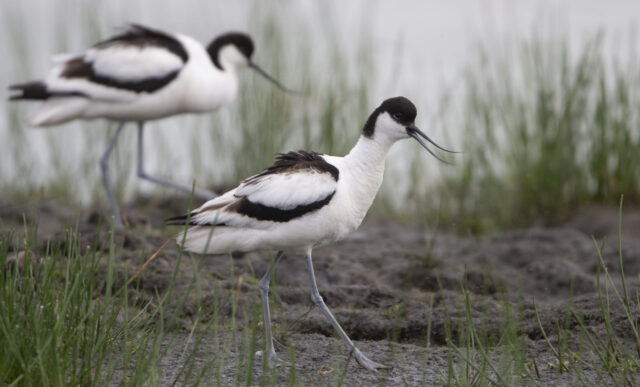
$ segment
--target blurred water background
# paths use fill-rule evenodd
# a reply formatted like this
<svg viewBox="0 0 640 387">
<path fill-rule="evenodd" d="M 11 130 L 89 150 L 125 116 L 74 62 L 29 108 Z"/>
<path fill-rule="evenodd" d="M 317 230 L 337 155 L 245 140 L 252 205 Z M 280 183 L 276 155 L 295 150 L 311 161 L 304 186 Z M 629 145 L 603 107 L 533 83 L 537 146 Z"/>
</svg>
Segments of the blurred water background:
<svg viewBox="0 0 640 387">
<path fill-rule="evenodd" d="M 452 226 L 477 232 L 514 224 L 514 214 L 522 213 L 522 221 L 554 218 L 587 201 L 616 201 L 622 192 L 633 198 L 640 191 L 636 169 L 638 136 L 638 102 L 637 27 L 640 16 L 640 1 L 555 0 L 357 1 L 157 1 L 6 0 L 0 3 L 0 99 L 8 101 L 7 85 L 44 77 L 49 69 L 51 55 L 62 52 L 78 52 L 115 33 L 130 21 L 189 35 L 206 44 L 225 30 L 248 31 L 256 43 L 255 61 L 289 87 L 304 91 L 304 97 L 285 95 L 248 70 L 240 73 L 241 95 L 232 105 L 212 114 L 180 116 L 148 123 L 145 148 L 147 171 L 175 181 L 219 188 L 229 187 L 271 163 L 275 152 L 302 149 L 344 155 L 355 142 L 367 116 L 384 98 L 403 94 L 418 105 L 417 125 L 441 145 L 465 152 L 455 158 L 456 166 L 442 165 L 409 140 L 394 148 L 388 158 L 385 182 L 374 211 L 393 215 L 438 216 Z M 33 104 L 0 103 L 0 194 L 5 198 L 52 198 L 85 206 L 97 203 L 106 207 L 97 162 L 116 126 L 106 121 L 75 122 L 51 128 L 29 128 L 26 121 Z M 126 201 L 139 194 L 160 194 L 170 192 L 135 179 L 135 130 L 132 124 L 121 138 L 112 161 L 118 196 Z"/>
</svg>

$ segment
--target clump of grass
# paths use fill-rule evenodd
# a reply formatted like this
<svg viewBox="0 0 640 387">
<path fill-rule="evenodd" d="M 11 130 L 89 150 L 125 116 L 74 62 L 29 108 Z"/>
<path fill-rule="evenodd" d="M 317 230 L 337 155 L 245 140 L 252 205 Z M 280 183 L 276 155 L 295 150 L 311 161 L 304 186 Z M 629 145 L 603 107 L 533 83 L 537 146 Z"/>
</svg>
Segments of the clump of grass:
<svg viewBox="0 0 640 387">
<path fill-rule="evenodd" d="M 51 385 L 71 385 L 100 386 L 116 382 L 126 385 L 160 384 L 167 375 L 159 365 L 171 345 L 165 324 L 168 301 L 173 297 L 173 280 L 166 291 L 147 301 L 131 296 L 126 279 L 126 271 L 120 261 L 118 248 L 111 231 L 106 254 L 98 237 L 89 245 L 75 230 L 68 230 L 65 238 L 56 244 L 47 243 L 44 249 L 37 239 L 37 223 L 25 225 L 25 239 L 18 244 L 10 235 L 3 235 L 0 241 L 0 345 L 3 349 L 0 354 L 0 383 L 16 386 Z M 203 373 L 203 369 L 195 366 L 193 359 L 186 357 L 179 365 L 184 369 L 176 375 L 175 379 L 191 380 Z M 198 345 L 199 339 L 186 341 L 185 348 Z M 178 309 L 184 302 L 184 298 L 178 302 Z M 22 247 L 20 251 L 14 251 L 17 245 Z"/>
<path fill-rule="evenodd" d="M 112 237 L 105 253 L 97 241 L 88 249 L 76 232 L 70 231 L 62 244 L 47 246 L 43 252 L 36 238 L 37 226 L 27 226 L 22 258 L 12 261 L 13 250 L 17 244 L 5 238 L 0 244 L 0 343 L 6 350 L 0 353 L 0 381 L 10 385 L 104 385 L 109 383 L 162 385 L 182 383 L 196 385 L 219 384 L 276 385 L 284 381 L 298 386 L 309 376 L 292 367 L 288 370 L 268 369 L 264 359 L 255 358 L 262 334 L 260 301 L 255 294 L 243 295 L 242 277 L 236 277 L 231 263 L 230 283 L 233 289 L 222 300 L 217 293 L 205 303 L 199 291 L 202 256 L 192 255 L 193 273 L 190 282 L 176 293 L 174 283 L 178 272 L 174 271 L 167 287 L 143 303 L 123 286 L 128 277 L 119 264 L 119 248 Z M 548 332 L 539 324 L 542 335 L 551 349 L 552 362 L 542 361 L 530 355 L 522 329 L 522 317 L 510 298 L 488 300 L 489 309 L 477 304 L 479 300 L 462 285 L 459 295 L 463 308 L 454 316 L 444 304 L 446 348 L 449 352 L 448 364 L 440 373 L 439 383 L 446 385 L 516 385 L 541 383 L 554 380 L 632 385 L 637 382 L 640 360 L 638 320 L 638 301 L 626 284 L 619 239 L 620 280 L 616 282 L 609 273 L 602 257 L 602 247 L 596 246 L 604 283 L 597 288 L 601 320 L 607 331 L 602 338 L 594 333 L 579 313 L 568 306 L 567 318 L 556 325 L 555 332 Z M 341 340 L 336 340 L 331 379 L 338 385 L 351 379 L 346 367 L 354 360 L 345 355 Z M 195 311 L 191 325 L 185 333 L 174 323 L 180 310 L 195 292 Z M 403 370 L 410 366 L 405 354 L 392 342 L 390 350 L 393 365 Z M 614 303 L 622 306 L 627 321 L 615 320 L 611 310 Z M 404 305 L 390 308 L 390 318 L 405 319 Z M 632 346 L 619 332 L 620 324 L 631 325 Z M 431 334 L 432 296 L 428 305 L 427 340 Z M 178 353 L 177 360 L 163 367 L 170 352 Z M 389 383 L 391 374 L 381 372 L 377 381 Z M 221 316 L 221 303 L 229 306 L 231 316 Z M 390 341 L 398 340 L 399 331 L 391 330 Z M 427 342 L 425 354 L 437 349 Z M 582 341 L 569 340 L 570 335 L 580 335 Z M 179 252 L 175 266 L 179 267 L 182 256 Z M 295 364 L 295 352 L 290 359 Z"/>
<path fill-rule="evenodd" d="M 106 260 L 106 278 L 99 279 L 100 262 L 103 258 L 98 254 L 97 243 L 91 248 L 82 245 L 76 233 L 69 231 L 64 244 L 47 246 L 46 251 L 39 251 L 36 225 L 30 225 L 27 231 L 23 251 L 10 258 L 9 247 L 10 241 L 5 239 L 0 244 L 0 271 L 2 275 L 2 285 L 0 289 L 0 342 L 4 349 L 0 362 L 0 380 L 11 385 L 98 385 L 114 376 L 118 367 L 129 378 L 149 372 L 149 363 L 141 360 L 133 375 L 129 374 L 128 363 L 114 358 L 114 353 L 120 353 L 125 360 L 135 353 L 154 352 L 154 339 L 149 330 L 138 332 L 141 322 L 140 315 L 130 314 L 128 297 L 115 297 L 112 290 L 119 279 L 115 269 L 113 239 Z"/>
<path fill-rule="evenodd" d="M 635 302 L 627 287 L 623 265 L 621 229 L 622 219 L 622 198 L 619 209 L 618 250 L 621 290 L 617 285 L 608 270 L 603 258 L 604 242 L 599 245 L 594 238 L 594 245 L 598 253 L 598 271 L 597 284 L 599 305 L 606 331 L 605 337 L 601 337 L 592 333 L 586 326 L 582 317 L 573 310 L 571 311 L 588 343 L 587 348 L 601 363 L 606 374 L 601 376 L 608 376 L 611 382 L 618 385 L 633 385 L 640 367 L 640 330 L 638 316 L 640 312 L 640 299 L 636 298 Z M 630 328 L 634 345 L 630 348 L 625 344 L 613 327 L 613 317 L 610 308 L 615 301 L 621 305 Z M 601 276 L 604 280 L 604 284 L 601 283 Z"/>
<path fill-rule="evenodd" d="M 462 286 L 461 298 L 464 303 L 464 321 L 454 319 L 445 308 L 447 319 L 445 328 L 446 342 L 449 353 L 447 369 L 440 369 L 440 384 L 451 386 L 502 385 L 532 385 L 552 383 L 603 384 L 621 386 L 637 385 L 640 368 L 640 333 L 638 316 L 640 312 L 640 299 L 630 291 L 624 273 L 621 236 L 622 200 L 619 209 L 618 256 L 620 278 L 615 279 L 611 276 L 603 258 L 604 245 L 594 241 L 596 256 L 599 264 L 597 294 L 593 297 L 598 300 L 600 314 L 588 316 L 589 320 L 602 322 L 605 334 L 600 334 L 587 324 L 585 317 L 569 303 L 564 316 L 559 315 L 552 333 L 545 329 L 535 300 L 533 300 L 533 316 L 542 337 L 548 348 L 551 361 L 543 360 L 543 352 L 529 353 L 522 330 L 523 318 L 507 297 L 501 303 L 499 336 L 488 333 L 483 323 L 486 316 L 478 318 L 474 314 L 475 307 L 472 294 Z M 623 311 L 625 319 L 618 319 L 612 312 L 614 305 Z M 621 330 L 625 325 L 628 329 L 625 337 Z"/>
<path fill-rule="evenodd" d="M 578 54 L 574 56 L 566 38 L 539 36 L 518 42 L 509 50 L 497 52 L 480 47 L 464 78 L 464 97 L 460 113 L 463 128 L 464 154 L 462 164 L 456 169 L 446 173 L 443 191 L 452 196 L 442 204 L 443 217 L 456 220 L 455 228 L 480 232 L 530 224 L 535 221 L 554 222 L 561 220 L 578 207 L 590 203 L 615 203 L 622 193 L 636 204 L 640 199 L 640 169 L 632 167 L 640 162 L 640 138 L 636 130 L 640 121 L 640 97 L 636 91 L 640 85 L 640 69 L 635 61 L 633 51 L 626 65 L 608 57 L 603 46 L 603 35 L 599 33 L 578 49 Z"/>
</svg>

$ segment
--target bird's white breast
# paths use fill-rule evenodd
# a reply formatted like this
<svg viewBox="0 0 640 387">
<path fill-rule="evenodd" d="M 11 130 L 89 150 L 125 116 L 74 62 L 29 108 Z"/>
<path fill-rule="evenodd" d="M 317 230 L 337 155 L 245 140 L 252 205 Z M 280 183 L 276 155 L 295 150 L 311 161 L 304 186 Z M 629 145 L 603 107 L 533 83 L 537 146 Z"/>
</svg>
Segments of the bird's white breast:
<svg viewBox="0 0 640 387">
<path fill-rule="evenodd" d="M 327 208 L 318 211 L 318 216 L 323 218 L 322 223 L 324 234 L 317 244 L 324 244 L 343 239 L 350 233 L 357 229 L 361 224 L 374 199 L 382 181 L 384 166 L 363 171 L 359 170 L 354 170 L 344 157 L 330 156 L 324 155 L 325 160 L 339 169 L 339 178 L 335 194 Z"/>
</svg>

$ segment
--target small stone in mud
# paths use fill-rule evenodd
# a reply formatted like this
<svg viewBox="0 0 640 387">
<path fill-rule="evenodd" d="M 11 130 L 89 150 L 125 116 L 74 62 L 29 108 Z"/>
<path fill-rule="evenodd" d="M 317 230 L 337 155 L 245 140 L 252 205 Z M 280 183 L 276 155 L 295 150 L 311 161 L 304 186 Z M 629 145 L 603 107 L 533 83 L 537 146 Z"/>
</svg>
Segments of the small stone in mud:
<svg viewBox="0 0 640 387">
<path fill-rule="evenodd" d="M 334 370 L 331 366 L 325 365 L 317 371 L 318 375 L 323 376 L 323 377 L 328 375 L 334 372 Z"/>
</svg>

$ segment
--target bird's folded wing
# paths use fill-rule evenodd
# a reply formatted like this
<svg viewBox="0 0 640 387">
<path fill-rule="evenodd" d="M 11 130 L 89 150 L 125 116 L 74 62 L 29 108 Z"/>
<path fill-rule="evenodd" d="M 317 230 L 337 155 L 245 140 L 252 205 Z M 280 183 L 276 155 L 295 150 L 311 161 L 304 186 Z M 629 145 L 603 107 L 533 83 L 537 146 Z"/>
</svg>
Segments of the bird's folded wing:
<svg viewBox="0 0 640 387">
<path fill-rule="evenodd" d="M 281 210 L 290 210 L 300 206 L 305 206 L 323 200 L 328 196 L 335 192 L 337 183 L 329 173 L 323 172 L 308 168 L 287 172 L 264 175 L 254 180 L 248 179 L 240 185 L 234 193 L 235 197 L 244 197 L 253 203 Z"/>
<path fill-rule="evenodd" d="M 268 227 L 267 222 L 286 222 L 309 214 L 328 204 L 334 195 L 337 187 L 337 181 L 332 173 L 312 167 L 306 167 L 281 171 L 277 173 L 261 173 L 245 180 L 235 189 L 219 197 L 209 201 L 191 213 L 190 224 L 195 225 L 215 225 L 231 227 L 253 227 L 257 228 Z M 186 217 L 172 218 L 172 224 L 184 224 Z"/>
<path fill-rule="evenodd" d="M 55 90 L 74 91 L 95 99 L 112 99 L 115 91 L 134 93 L 151 93 L 165 86 L 175 78 L 188 60 L 188 54 L 180 42 L 174 37 L 162 32 L 139 26 L 133 26 L 124 33 L 97 44 L 82 55 L 67 58 L 64 62 L 58 61 L 58 65 L 47 80 L 48 86 Z"/>
<path fill-rule="evenodd" d="M 123 44 L 114 44 L 103 48 L 95 48 L 88 51 L 84 57 L 84 61 L 90 63 L 95 76 L 109 79 L 123 83 L 138 83 L 146 80 L 166 78 L 169 74 L 179 71 L 185 64 L 180 57 L 162 47 L 152 45 L 142 46 Z"/>
</svg>

